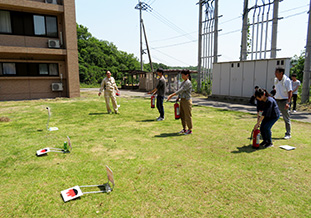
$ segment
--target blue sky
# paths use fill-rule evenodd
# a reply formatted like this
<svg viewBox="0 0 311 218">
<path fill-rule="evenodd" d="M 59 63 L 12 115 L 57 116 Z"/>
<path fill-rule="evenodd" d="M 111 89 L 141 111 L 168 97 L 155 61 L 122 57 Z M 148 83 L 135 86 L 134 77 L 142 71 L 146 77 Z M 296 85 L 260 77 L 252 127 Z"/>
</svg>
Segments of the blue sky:
<svg viewBox="0 0 311 218">
<path fill-rule="evenodd" d="M 146 29 L 149 45 L 153 62 L 163 63 L 170 66 L 196 66 L 198 58 L 197 50 L 198 44 L 198 18 L 199 8 L 196 1 L 186 0 L 145 0 L 153 10 L 150 12 L 143 12 L 143 18 Z M 139 11 L 134 9 L 138 2 L 137 0 L 76 0 L 76 17 L 77 23 L 86 26 L 94 37 L 114 43 L 120 50 L 132 53 L 139 58 Z M 299 55 L 306 45 L 309 0 L 285 0 L 279 4 L 280 17 L 284 17 L 279 21 L 278 36 L 278 43 L 277 47 L 282 50 L 277 53 L 277 57 L 291 57 L 296 54 Z M 234 61 L 239 59 L 240 53 L 241 34 L 242 20 L 241 16 L 244 0 L 220 0 L 219 5 L 219 15 L 224 15 L 219 21 L 219 28 L 223 30 L 219 34 L 219 52 L 220 56 L 219 61 Z M 146 64 L 148 61 L 148 56 L 144 54 L 143 59 Z"/>
</svg>

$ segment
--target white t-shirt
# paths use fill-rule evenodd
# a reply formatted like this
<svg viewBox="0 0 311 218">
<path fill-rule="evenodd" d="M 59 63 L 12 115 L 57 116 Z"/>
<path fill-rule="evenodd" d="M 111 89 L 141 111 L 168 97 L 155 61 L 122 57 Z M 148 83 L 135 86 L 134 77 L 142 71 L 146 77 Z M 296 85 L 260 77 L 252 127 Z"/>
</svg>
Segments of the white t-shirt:
<svg viewBox="0 0 311 218">
<path fill-rule="evenodd" d="M 295 92 L 294 90 L 301 85 L 301 82 L 298 80 L 294 81 L 292 81 L 292 84 L 293 94 L 298 94 L 298 88 Z"/>
<path fill-rule="evenodd" d="M 280 82 L 276 77 L 274 83 L 276 90 L 275 99 L 280 100 L 284 99 L 288 99 L 288 92 L 291 91 L 292 91 L 292 84 L 290 79 L 284 74 L 282 79 Z"/>
</svg>

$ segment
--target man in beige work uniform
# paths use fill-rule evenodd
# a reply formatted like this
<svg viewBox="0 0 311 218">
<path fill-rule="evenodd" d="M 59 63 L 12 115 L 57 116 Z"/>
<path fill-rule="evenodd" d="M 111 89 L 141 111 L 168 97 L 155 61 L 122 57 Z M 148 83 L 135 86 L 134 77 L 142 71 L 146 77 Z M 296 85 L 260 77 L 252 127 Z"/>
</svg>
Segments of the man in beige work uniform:
<svg viewBox="0 0 311 218">
<path fill-rule="evenodd" d="M 115 89 L 118 93 L 119 91 L 116 85 L 115 80 L 112 76 L 111 78 L 111 72 L 109 71 L 106 72 L 106 77 L 102 80 L 98 95 L 99 97 L 104 89 L 104 95 L 107 109 L 108 113 L 111 113 L 110 102 L 110 97 L 113 105 L 114 111 L 117 115 L 118 111 L 118 106 L 117 104 L 115 91 Z"/>
</svg>

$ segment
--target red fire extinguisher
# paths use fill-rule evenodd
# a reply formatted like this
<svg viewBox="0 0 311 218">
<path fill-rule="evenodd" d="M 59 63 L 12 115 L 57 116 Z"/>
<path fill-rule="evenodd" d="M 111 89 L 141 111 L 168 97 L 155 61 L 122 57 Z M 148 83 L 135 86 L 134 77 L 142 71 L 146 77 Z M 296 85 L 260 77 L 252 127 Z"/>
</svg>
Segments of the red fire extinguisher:
<svg viewBox="0 0 311 218">
<path fill-rule="evenodd" d="M 260 130 L 258 129 L 254 130 L 252 132 L 252 138 L 253 140 L 252 147 L 257 149 L 258 147 L 259 149 L 260 141 Z"/>
<path fill-rule="evenodd" d="M 180 108 L 178 102 L 176 101 L 174 105 L 175 119 L 180 119 Z"/>
<path fill-rule="evenodd" d="M 155 97 L 153 94 L 151 97 L 151 108 L 155 108 Z"/>
</svg>

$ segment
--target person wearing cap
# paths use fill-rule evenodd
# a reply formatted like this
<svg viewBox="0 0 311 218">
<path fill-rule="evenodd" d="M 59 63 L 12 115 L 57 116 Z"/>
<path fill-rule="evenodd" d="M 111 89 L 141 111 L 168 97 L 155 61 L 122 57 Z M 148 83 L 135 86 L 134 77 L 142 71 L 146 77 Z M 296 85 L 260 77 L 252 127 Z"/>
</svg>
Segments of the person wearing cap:
<svg viewBox="0 0 311 218">
<path fill-rule="evenodd" d="M 292 96 L 293 102 L 293 109 L 292 107 L 294 114 L 296 111 L 296 105 L 298 94 L 298 89 L 301 84 L 302 83 L 298 80 L 297 79 L 296 77 L 298 76 L 294 73 L 294 75 L 293 73 L 291 77 L 292 79 L 292 86 L 293 92 Z"/>
<path fill-rule="evenodd" d="M 178 133 L 187 135 L 192 134 L 193 123 L 192 122 L 192 102 L 191 95 L 192 87 L 190 71 L 188 70 L 184 70 L 180 73 L 182 74 L 182 79 L 184 80 L 181 84 L 180 88 L 175 92 L 168 96 L 167 101 L 169 101 L 173 96 L 178 95 L 178 97 L 177 101 L 178 101 L 180 97 L 180 115 L 183 129 Z M 188 130 L 185 128 L 188 127 Z"/>
<path fill-rule="evenodd" d="M 286 131 L 284 138 L 285 139 L 290 139 L 291 137 L 291 124 L 290 115 L 289 111 L 292 94 L 292 87 L 291 80 L 284 74 L 285 72 L 284 68 L 278 67 L 275 71 L 275 78 L 276 76 L 274 83 L 276 91 L 276 93 L 274 97 L 278 105 L 278 107 L 280 111 L 281 112 L 285 123 Z"/>
<path fill-rule="evenodd" d="M 110 113 L 111 113 L 110 103 L 110 99 L 111 99 L 114 111 L 117 115 L 118 111 L 118 107 L 116 99 L 116 93 L 115 91 L 119 92 L 118 88 L 115 82 L 115 79 L 111 76 L 111 72 L 110 71 L 106 71 L 106 77 L 102 80 L 100 89 L 99 90 L 98 96 L 101 96 L 102 91 L 104 90 L 104 95 L 106 104 L 107 112 Z"/>
<path fill-rule="evenodd" d="M 164 76 L 163 77 L 164 71 L 162 68 L 158 68 L 156 72 L 159 77 L 158 82 L 156 88 L 149 92 L 147 93 L 153 95 L 157 94 L 157 98 L 156 105 L 158 110 L 160 114 L 160 115 L 157 119 L 157 121 L 163 121 L 164 119 L 164 110 L 163 103 L 165 95 L 166 86 L 166 82 Z"/>
</svg>

